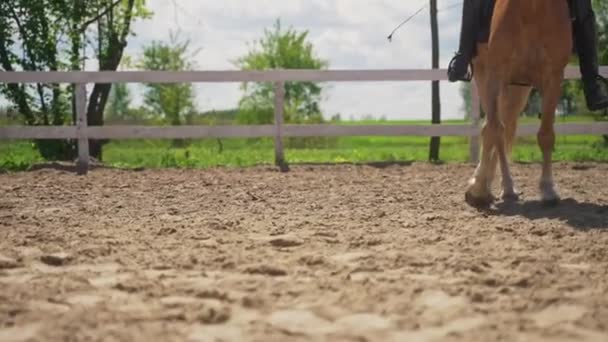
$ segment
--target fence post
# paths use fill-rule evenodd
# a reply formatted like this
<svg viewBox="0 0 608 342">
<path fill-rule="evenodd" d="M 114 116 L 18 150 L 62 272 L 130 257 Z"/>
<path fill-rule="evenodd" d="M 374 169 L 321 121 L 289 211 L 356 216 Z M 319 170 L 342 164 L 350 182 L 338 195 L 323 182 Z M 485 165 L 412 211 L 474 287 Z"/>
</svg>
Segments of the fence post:
<svg viewBox="0 0 608 342">
<path fill-rule="evenodd" d="M 471 82 L 471 108 L 472 110 L 470 114 L 471 118 L 471 124 L 473 128 L 474 132 L 472 136 L 470 136 L 470 154 L 469 161 L 472 163 L 479 163 L 479 157 L 480 149 L 479 142 L 480 136 L 479 129 L 480 117 L 481 119 L 480 110 L 481 108 L 479 91 L 475 82 Z"/>
<path fill-rule="evenodd" d="M 275 102 L 274 106 L 275 138 L 275 163 L 279 168 L 281 172 L 288 172 L 289 168 L 285 160 L 284 153 L 282 137 L 283 133 L 284 105 L 285 90 L 285 86 L 284 82 L 275 82 Z"/>
<path fill-rule="evenodd" d="M 75 87 L 75 97 L 77 122 L 76 123 L 78 143 L 78 158 L 76 167 L 78 175 L 86 175 L 89 167 L 89 144 L 86 132 L 87 124 L 87 106 L 86 83 L 79 83 L 74 85 Z"/>
</svg>

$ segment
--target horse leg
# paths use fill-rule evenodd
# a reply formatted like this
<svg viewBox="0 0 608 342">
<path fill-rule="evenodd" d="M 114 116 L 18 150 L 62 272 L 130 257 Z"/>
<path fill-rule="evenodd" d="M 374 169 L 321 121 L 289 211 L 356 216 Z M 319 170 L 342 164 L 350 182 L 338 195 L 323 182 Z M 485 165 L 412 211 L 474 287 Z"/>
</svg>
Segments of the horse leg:
<svg viewBox="0 0 608 342">
<path fill-rule="evenodd" d="M 514 188 L 514 184 L 509 166 L 509 161 L 507 155 L 507 138 L 505 124 L 505 119 L 511 114 L 508 110 L 511 103 L 511 94 L 507 85 L 502 85 L 500 89 L 496 108 L 495 119 L 492 124 L 494 128 L 494 141 L 496 157 L 500 166 L 502 177 L 503 196 L 507 199 L 512 199 L 517 197 Z"/>
<path fill-rule="evenodd" d="M 494 152 L 494 147 L 492 144 L 491 135 L 493 134 L 490 127 L 486 121 L 481 129 L 482 145 L 480 159 L 480 161 L 472 177 L 469 182 L 469 186 L 465 195 L 465 199 L 467 203 L 474 207 L 482 207 L 487 206 L 492 203 L 495 199 L 491 192 L 491 185 L 490 183 L 492 178 L 490 174 L 491 168 Z"/>
<path fill-rule="evenodd" d="M 497 154 L 495 148 L 488 152 L 488 156 L 485 172 L 485 182 L 488 189 L 492 189 L 498 163 L 498 159 Z M 489 108 L 487 86 L 483 87 L 478 87 L 480 96 L 481 103 L 483 108 L 487 110 Z M 486 125 L 488 124 L 488 120 L 486 120 Z M 483 131 L 482 136 L 483 138 Z"/>
<path fill-rule="evenodd" d="M 516 139 L 517 125 L 519 117 L 525 108 L 531 92 L 532 88 L 525 86 L 509 86 L 509 100 L 505 106 L 504 113 L 508 113 L 504 119 L 506 134 L 507 153 L 510 155 Z"/>
<path fill-rule="evenodd" d="M 552 172 L 552 153 L 555 143 L 555 133 L 554 129 L 555 115 L 561 91 L 561 77 L 554 77 L 552 82 L 546 85 L 543 92 L 541 125 L 537 135 L 538 143 L 542 151 L 543 155 L 542 174 L 540 182 L 540 189 L 543 203 L 551 204 L 557 204 L 559 201 L 559 196 L 555 188 Z"/>
<path fill-rule="evenodd" d="M 531 87 L 510 86 L 506 90 L 506 95 L 501 97 L 500 110 L 505 129 L 505 148 L 506 158 L 504 159 L 510 160 L 512 149 L 516 139 L 517 125 L 519 116 L 525 107 L 531 90 Z M 517 191 L 514 187 L 512 179 L 503 179 L 503 187 L 501 197 L 505 200 L 518 200 L 519 196 Z"/>
<path fill-rule="evenodd" d="M 491 190 L 491 184 L 495 171 L 495 164 L 496 157 L 494 156 L 496 152 L 496 138 L 500 124 L 500 120 L 497 112 L 500 89 L 495 82 L 488 82 L 487 92 L 481 95 L 485 98 L 482 103 L 486 110 L 486 119 L 481 131 L 482 147 L 480 161 L 476 170 L 469 184 L 465 197 L 466 202 L 475 207 L 482 207 L 490 205 L 495 199 Z"/>
</svg>

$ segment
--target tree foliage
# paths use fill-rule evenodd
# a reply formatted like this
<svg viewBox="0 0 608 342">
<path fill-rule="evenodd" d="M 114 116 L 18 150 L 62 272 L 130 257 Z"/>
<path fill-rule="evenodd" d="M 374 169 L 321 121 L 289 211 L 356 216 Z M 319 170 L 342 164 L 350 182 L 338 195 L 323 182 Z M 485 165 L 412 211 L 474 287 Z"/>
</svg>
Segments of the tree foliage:
<svg viewBox="0 0 608 342">
<path fill-rule="evenodd" d="M 133 20 L 148 17 L 150 13 L 145 6 L 146 0 L 1 0 L 0 5 L 0 68 L 4 71 L 48 71 L 83 70 L 85 60 L 96 60 L 98 70 L 116 70 L 120 62 L 130 34 Z M 47 84 L 0 84 L 0 91 L 21 114 L 25 125 L 56 125 L 73 124 L 75 116 L 75 101 L 72 95 L 73 89 L 71 85 Z M 89 125 L 103 125 L 103 114 L 111 88 L 111 84 L 95 84 L 89 96 L 87 112 Z M 61 142 L 37 142 L 38 147 L 44 157 L 52 159 L 71 159 L 76 155 L 73 142 Z M 101 145 L 93 140 L 90 145 L 92 156 L 101 157 Z"/>
<path fill-rule="evenodd" d="M 254 42 L 247 54 L 236 61 L 236 65 L 243 70 L 303 69 L 324 69 L 328 67 L 328 62 L 316 56 L 313 45 L 308 40 L 308 31 L 299 32 L 292 28 L 284 30 L 278 19 L 271 30 L 266 29 L 262 38 Z M 285 121 L 289 123 L 318 123 L 323 121 L 320 105 L 323 87 L 318 84 L 310 82 L 285 82 Z M 243 83 L 242 88 L 245 93 L 240 102 L 238 120 L 243 123 L 252 124 L 267 124 L 273 122 L 274 90 L 274 85 L 269 83 Z"/>
<path fill-rule="evenodd" d="M 122 83 L 118 83 L 113 85 L 108 101 L 108 105 L 106 107 L 106 119 L 112 121 L 129 119 L 128 118 L 131 101 L 132 100 L 130 91 L 127 84 Z"/>
<path fill-rule="evenodd" d="M 144 96 L 144 101 L 149 110 L 163 115 L 166 121 L 172 125 L 181 125 L 186 118 L 195 110 L 195 95 L 192 83 L 186 83 L 184 84 L 147 84 Z M 168 43 L 164 42 L 155 41 L 143 48 L 143 55 L 139 63 L 139 67 L 144 70 L 161 71 L 179 71 L 192 70 L 194 66 L 193 59 L 196 52 L 190 53 L 190 43 L 188 40 L 180 41 L 177 34 L 171 34 L 171 38 Z"/>
<path fill-rule="evenodd" d="M 597 19 L 598 28 L 599 50 L 599 58 L 600 64 L 604 65 L 608 65 L 608 3 L 604 0 L 593 0 L 593 4 Z"/>
</svg>

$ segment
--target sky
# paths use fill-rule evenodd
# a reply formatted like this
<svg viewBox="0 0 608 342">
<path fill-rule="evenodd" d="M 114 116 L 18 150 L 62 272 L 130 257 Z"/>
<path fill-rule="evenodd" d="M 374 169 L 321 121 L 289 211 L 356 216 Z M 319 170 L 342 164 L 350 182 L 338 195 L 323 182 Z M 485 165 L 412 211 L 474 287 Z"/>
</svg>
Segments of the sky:
<svg viewBox="0 0 608 342">
<path fill-rule="evenodd" d="M 168 40 L 170 31 L 180 30 L 182 38 L 190 39 L 193 48 L 200 49 L 195 59 L 196 70 L 235 70 L 234 60 L 246 53 L 251 43 L 262 36 L 265 28 L 271 28 L 278 17 L 284 26 L 290 26 L 297 30 L 307 30 L 318 56 L 329 61 L 329 69 L 429 69 L 431 65 L 431 40 L 429 12 L 427 8 L 399 30 L 391 44 L 386 37 L 402 21 L 428 2 L 428 0 L 198 0 L 149 0 L 148 5 L 155 15 L 150 19 L 137 22 L 133 28 L 137 35 L 130 40 L 126 53 L 137 57 L 143 45 L 153 40 Z M 431 118 L 431 82 L 366 82 L 362 83 L 328 83 L 321 109 L 327 117 L 340 113 L 343 119 L 359 119 L 369 116 L 398 120 Z M 445 69 L 457 46 L 462 6 L 460 0 L 438 0 L 440 36 L 441 67 Z M 202 111 L 235 108 L 241 95 L 238 84 L 220 84 L 206 83 L 196 85 L 198 109 Z M 459 90 L 460 84 L 441 82 L 442 118 L 458 118 L 464 115 Z M 135 102 L 141 101 L 137 94 Z"/>
<path fill-rule="evenodd" d="M 431 69 L 431 44 L 430 17 L 428 7 L 406 24 L 396 33 L 392 42 L 387 41 L 388 34 L 405 19 L 427 4 L 430 0 L 148 0 L 148 6 L 154 14 L 150 19 L 136 21 L 133 25 L 134 36 L 130 38 L 125 53 L 135 59 L 140 55 L 143 46 L 155 40 L 168 41 L 171 31 L 179 31 L 181 38 L 190 40 L 192 48 L 199 51 L 194 60 L 197 70 L 237 70 L 232 61 L 246 54 L 253 42 L 262 37 L 265 29 L 270 29 L 278 18 L 284 27 L 291 27 L 299 31 L 309 31 L 309 41 L 313 44 L 317 56 L 328 61 L 330 69 Z M 326 83 L 321 108 L 327 118 L 339 113 L 343 119 L 384 118 L 391 120 L 431 119 L 431 82 L 342 82 Z M 437 0 L 440 37 L 440 68 L 446 68 L 457 47 L 462 7 L 462 0 Z M 242 94 L 238 84 L 205 83 L 196 85 L 197 105 L 199 112 L 236 108 Z M 441 82 L 442 117 L 448 119 L 464 117 L 463 102 L 459 94 L 461 83 L 451 83 Z M 130 85 L 136 106 L 141 104 L 143 87 Z M 86 70 L 97 70 L 94 60 L 89 60 Z M 0 98 L 0 105 L 6 104 L 6 100 Z"/>
</svg>

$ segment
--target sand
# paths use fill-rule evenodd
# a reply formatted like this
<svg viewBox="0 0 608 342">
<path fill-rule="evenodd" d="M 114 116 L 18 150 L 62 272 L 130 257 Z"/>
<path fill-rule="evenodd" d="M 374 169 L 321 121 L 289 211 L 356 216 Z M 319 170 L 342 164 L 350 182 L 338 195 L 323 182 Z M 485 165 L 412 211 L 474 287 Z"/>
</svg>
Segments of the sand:
<svg viewBox="0 0 608 342">
<path fill-rule="evenodd" d="M 497 203 L 491 210 L 479 211 L 464 204 L 464 190 L 474 167 L 467 164 L 391 166 L 294 166 L 289 174 L 278 173 L 274 168 L 136 171 L 97 169 L 84 178 L 63 170 L 49 169 L 0 175 L 0 341 L 477 341 L 608 341 L 608 164 L 555 164 L 555 177 L 564 201 L 557 207 L 544 207 L 538 200 L 539 165 L 515 165 L 512 172 L 523 199 L 516 203 Z"/>
</svg>

